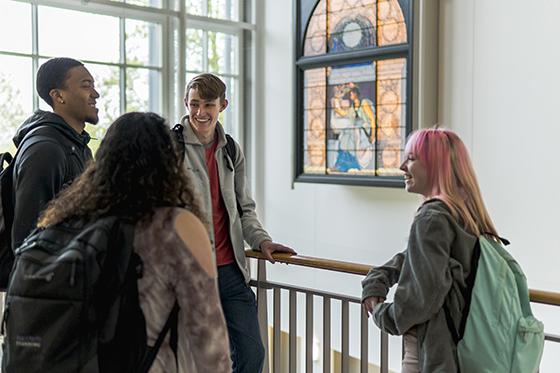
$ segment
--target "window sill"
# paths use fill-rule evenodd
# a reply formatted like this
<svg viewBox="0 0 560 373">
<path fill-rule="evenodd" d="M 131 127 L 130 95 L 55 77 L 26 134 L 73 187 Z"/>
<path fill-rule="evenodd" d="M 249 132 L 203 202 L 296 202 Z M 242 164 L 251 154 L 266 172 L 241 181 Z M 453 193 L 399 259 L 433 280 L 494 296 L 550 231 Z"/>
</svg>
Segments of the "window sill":
<svg viewBox="0 0 560 373">
<path fill-rule="evenodd" d="M 373 176 L 343 175 L 320 175 L 302 174 L 295 178 L 294 182 L 299 183 L 337 184 L 342 185 L 349 185 L 360 186 L 377 187 L 400 188 L 404 188 L 405 184 L 403 178 L 397 176 L 393 177 L 385 176 L 371 177 Z"/>
</svg>

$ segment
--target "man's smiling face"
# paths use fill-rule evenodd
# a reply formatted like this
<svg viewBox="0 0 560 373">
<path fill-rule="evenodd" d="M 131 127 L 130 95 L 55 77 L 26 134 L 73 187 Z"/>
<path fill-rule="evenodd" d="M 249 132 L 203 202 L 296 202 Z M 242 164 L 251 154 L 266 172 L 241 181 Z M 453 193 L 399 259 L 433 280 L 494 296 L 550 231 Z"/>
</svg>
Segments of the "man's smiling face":
<svg viewBox="0 0 560 373">
<path fill-rule="evenodd" d="M 213 139 L 213 135 L 217 124 L 220 112 L 224 110 L 227 105 L 227 101 L 223 102 L 220 98 L 210 99 L 205 99 L 201 97 L 197 89 L 192 88 L 188 92 L 185 102 L 189 112 L 189 121 L 192 127 L 199 139 Z"/>
</svg>

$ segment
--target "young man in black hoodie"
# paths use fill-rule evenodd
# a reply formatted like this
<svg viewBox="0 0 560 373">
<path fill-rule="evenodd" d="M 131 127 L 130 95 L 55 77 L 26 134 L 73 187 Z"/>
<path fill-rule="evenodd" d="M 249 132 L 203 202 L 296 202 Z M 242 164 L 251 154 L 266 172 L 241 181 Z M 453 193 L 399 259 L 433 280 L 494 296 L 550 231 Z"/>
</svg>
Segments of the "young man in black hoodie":
<svg viewBox="0 0 560 373">
<path fill-rule="evenodd" d="M 81 174 L 93 156 L 87 144 L 91 138 L 84 129 L 86 123 L 96 124 L 98 120 L 98 111 L 95 100 L 100 96 L 94 87 L 94 79 L 81 62 L 70 58 L 53 58 L 44 63 L 39 69 L 37 75 L 37 92 L 42 99 L 53 108 L 52 112 L 38 110 L 20 126 L 13 140 L 18 149 L 18 153 L 16 157 L 13 177 L 14 195 L 14 220 L 12 230 L 12 249 L 17 248 L 35 227 L 38 217 L 47 204 L 59 192 Z"/>
</svg>

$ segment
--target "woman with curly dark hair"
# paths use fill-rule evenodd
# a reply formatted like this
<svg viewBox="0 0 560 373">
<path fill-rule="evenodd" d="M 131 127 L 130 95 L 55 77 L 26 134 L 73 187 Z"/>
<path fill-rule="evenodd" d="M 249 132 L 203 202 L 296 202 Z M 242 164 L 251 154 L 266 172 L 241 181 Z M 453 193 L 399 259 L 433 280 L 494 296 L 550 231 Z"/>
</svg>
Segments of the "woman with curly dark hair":
<svg viewBox="0 0 560 373">
<path fill-rule="evenodd" d="M 48 227 L 72 218 L 80 218 L 91 221 L 107 216 L 127 216 L 136 220 L 134 248 L 143 261 L 143 276 L 138 281 L 140 304 L 145 317 L 149 345 L 153 345 L 177 299 L 180 307 L 177 362 L 168 341 L 162 345 L 150 372 L 192 372 L 230 372 L 228 336 L 216 286 L 216 272 L 207 231 L 199 218 L 198 200 L 182 166 L 182 161 L 164 119 L 154 113 L 128 113 L 118 118 L 110 127 L 96 154 L 96 162 L 91 164 L 81 176 L 57 198 L 51 202 L 39 221 L 38 227 Z"/>
</svg>

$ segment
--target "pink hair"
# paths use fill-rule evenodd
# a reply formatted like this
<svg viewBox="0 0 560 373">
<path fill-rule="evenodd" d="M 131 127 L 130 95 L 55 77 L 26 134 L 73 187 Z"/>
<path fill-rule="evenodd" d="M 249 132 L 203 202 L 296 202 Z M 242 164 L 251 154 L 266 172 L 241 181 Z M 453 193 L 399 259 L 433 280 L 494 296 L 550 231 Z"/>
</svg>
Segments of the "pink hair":
<svg viewBox="0 0 560 373">
<path fill-rule="evenodd" d="M 420 129 L 410 135 L 405 148 L 405 154 L 413 154 L 426 168 L 428 176 L 428 182 L 431 186 L 431 191 L 429 199 L 441 199 L 450 209 L 453 216 L 464 224 L 468 231 L 478 236 L 483 233 L 490 233 L 497 236 L 496 230 L 484 204 L 474 170 L 472 166 L 468 152 L 464 144 L 456 133 L 448 129 L 441 128 Z"/>
</svg>

